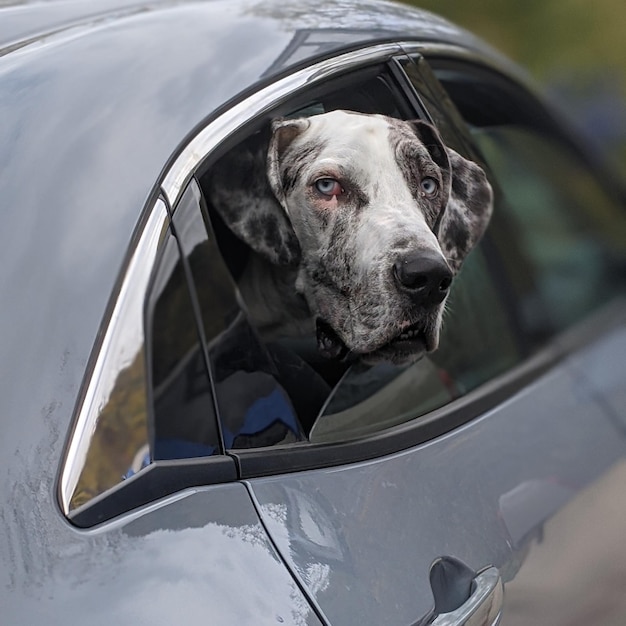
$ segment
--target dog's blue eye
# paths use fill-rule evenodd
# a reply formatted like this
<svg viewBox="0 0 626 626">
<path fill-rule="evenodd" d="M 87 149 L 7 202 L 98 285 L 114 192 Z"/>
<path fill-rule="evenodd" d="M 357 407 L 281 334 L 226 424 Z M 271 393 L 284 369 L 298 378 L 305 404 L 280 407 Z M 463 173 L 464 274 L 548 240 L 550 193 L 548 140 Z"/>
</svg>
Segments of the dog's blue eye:
<svg viewBox="0 0 626 626">
<path fill-rule="evenodd" d="M 438 182 L 434 178 L 426 177 L 421 180 L 420 186 L 423 192 L 428 195 L 434 195 L 438 189 Z"/>
<path fill-rule="evenodd" d="M 341 195 L 344 191 L 339 182 L 334 179 L 328 178 L 322 178 L 315 181 L 314 185 L 317 190 L 322 194 L 326 196 L 336 196 Z"/>
</svg>

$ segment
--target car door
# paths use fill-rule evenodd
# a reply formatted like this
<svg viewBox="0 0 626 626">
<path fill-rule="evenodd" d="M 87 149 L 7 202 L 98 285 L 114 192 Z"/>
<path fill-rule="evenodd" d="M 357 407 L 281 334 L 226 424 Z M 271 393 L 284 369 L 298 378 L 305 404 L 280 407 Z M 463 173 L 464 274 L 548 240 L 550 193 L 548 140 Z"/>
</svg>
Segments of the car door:
<svg viewBox="0 0 626 626">
<path fill-rule="evenodd" d="M 313 422 L 291 428 L 289 410 L 283 415 L 281 428 L 269 434 L 266 427 L 242 427 L 255 404 L 252 397 L 239 417 L 229 411 L 235 396 L 226 383 L 215 389 L 223 429 L 235 435 L 227 445 L 268 532 L 288 567 L 322 618 L 329 624 L 415 624 L 439 618 L 439 623 L 465 623 L 463 615 L 482 610 L 482 623 L 494 623 L 502 609 L 501 584 L 512 582 L 531 542 L 541 535 L 542 524 L 586 486 L 598 478 L 624 455 L 624 439 L 591 387 L 582 386 L 573 366 L 580 341 L 564 345 L 544 303 L 525 299 L 520 284 L 530 293 L 545 276 L 532 270 L 530 260 L 504 213 L 494 221 L 483 244 L 470 256 L 454 287 L 440 351 L 408 368 L 351 368 L 336 380 L 321 407 L 313 377 L 293 382 L 287 393 L 294 408 L 299 399 L 319 408 Z M 342 74 L 340 79 L 291 96 L 276 112 L 304 115 L 340 107 L 401 116 L 417 115 L 436 122 L 446 141 L 456 149 L 478 159 L 480 152 L 441 101 L 429 74 L 398 57 Z M 241 252 L 224 229 L 208 202 L 204 209 L 209 241 L 219 241 L 232 276 Z M 212 364 L 222 384 L 239 371 L 250 376 L 252 365 L 232 367 L 222 350 Z M 238 338 L 247 336 L 250 353 L 259 355 L 258 339 L 246 328 Z M 277 362 L 265 351 L 259 371 L 269 373 Z M 413 68 L 414 92 L 402 68 Z M 588 319 L 600 304 L 595 302 L 580 315 Z M 291 385 L 277 377 L 284 392 Z"/>
<path fill-rule="evenodd" d="M 547 519 L 624 456 L 623 434 L 609 416 L 593 384 L 581 385 L 578 347 L 589 344 L 590 333 L 562 339 L 579 322 L 606 330 L 606 321 L 594 322 L 595 302 L 566 328 L 553 326 L 549 308 L 535 293 L 544 276 L 533 264 L 501 202 L 482 244 L 470 254 L 453 286 L 439 351 L 409 366 L 336 364 L 318 357 L 314 336 L 268 342 L 260 338 L 238 286 L 250 252 L 222 221 L 210 194 L 211 179 L 221 162 L 246 142 L 262 140 L 273 117 L 305 116 L 339 108 L 435 122 L 447 144 L 471 158 L 487 161 L 419 58 L 411 62 L 398 44 L 380 44 L 320 61 L 259 88 L 213 119 L 181 151 L 162 178 L 160 210 L 171 215 L 171 232 L 154 227 L 154 241 L 168 240 L 159 268 L 179 287 L 174 291 L 158 274 L 142 273 L 142 288 L 131 302 L 149 340 L 139 359 L 149 392 L 141 405 L 136 454 L 126 453 L 119 466 L 129 469 L 123 483 L 113 467 L 111 483 L 75 502 L 79 478 L 62 476 L 63 506 L 74 523 L 88 526 L 187 488 L 233 482 L 243 484 L 274 550 L 313 612 L 306 618 L 332 624 L 466 624 L 469 614 L 487 624 L 495 623 L 502 610 L 502 584 L 511 582 Z M 87 418 L 90 447 L 97 418 Z M 77 456 L 89 462 L 91 447 Z"/>
<path fill-rule="evenodd" d="M 435 90 L 444 88 L 449 114 L 457 119 L 490 168 L 494 182 L 501 188 L 497 206 L 515 231 L 528 263 L 523 272 L 509 261 L 506 273 L 521 301 L 522 322 L 530 341 L 540 344 L 553 332 L 562 350 L 570 352 L 568 366 L 582 393 L 594 396 L 623 438 L 625 417 L 623 395 L 626 384 L 623 365 L 624 311 L 626 230 L 622 187 L 603 166 L 601 154 L 594 148 L 592 127 L 577 139 L 567 132 L 557 114 L 541 106 L 531 94 L 492 68 L 469 63 L 466 59 L 434 54 L 431 63 L 438 81 L 431 80 Z M 621 577 L 624 555 L 620 548 L 624 529 L 623 461 L 618 463 L 547 523 L 538 542 L 534 542 L 519 575 L 507 585 L 505 624 L 569 624 L 586 614 L 596 624 L 622 623 L 626 610 L 621 593 L 615 593 L 612 581 Z M 582 452 L 582 465 L 593 454 L 586 447 Z M 538 327 L 538 307 L 547 326 Z"/>
</svg>

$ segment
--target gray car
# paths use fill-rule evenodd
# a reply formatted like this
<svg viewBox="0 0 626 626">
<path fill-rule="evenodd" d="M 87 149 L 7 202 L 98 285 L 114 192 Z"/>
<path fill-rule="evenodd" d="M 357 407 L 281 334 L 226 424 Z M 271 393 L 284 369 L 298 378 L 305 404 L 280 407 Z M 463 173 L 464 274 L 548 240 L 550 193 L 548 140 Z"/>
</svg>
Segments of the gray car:
<svg viewBox="0 0 626 626">
<path fill-rule="evenodd" d="M 626 621 L 626 299 L 626 218 L 623 187 L 584 138 L 570 129 L 516 67 L 469 33 L 430 13 L 380 1 L 120 0 L 9 2 L 0 6 L 0 197 L 2 205 L 0 260 L 0 621 L 2 625 L 132 624 L 455 625 L 622 624 Z M 432 122 L 449 147 L 482 165 L 495 191 L 495 211 L 487 232 L 453 283 L 439 349 L 408 366 L 329 360 L 318 353 L 313 334 L 264 342 L 250 321 L 237 287 L 251 251 L 229 230 L 211 204 L 207 187 L 221 160 L 244 141 L 265 136 L 272 118 L 311 115 L 338 109 Z"/>
</svg>

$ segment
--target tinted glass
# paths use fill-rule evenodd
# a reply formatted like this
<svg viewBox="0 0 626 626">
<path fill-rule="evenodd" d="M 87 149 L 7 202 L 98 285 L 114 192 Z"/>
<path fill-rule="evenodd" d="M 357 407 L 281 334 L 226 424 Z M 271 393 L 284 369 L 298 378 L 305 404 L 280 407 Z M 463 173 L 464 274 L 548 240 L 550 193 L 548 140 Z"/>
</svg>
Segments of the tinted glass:
<svg viewBox="0 0 626 626">
<path fill-rule="evenodd" d="M 82 401 L 78 422 L 69 447 L 67 463 L 63 471 L 61 486 L 64 507 L 71 512 L 112 488 L 150 463 L 149 434 L 148 370 L 146 366 L 146 332 L 143 314 L 147 290 L 156 260 L 168 236 L 166 211 L 163 203 L 158 201 L 148 218 L 138 243 L 129 262 L 120 290 L 115 296 L 115 302 Z"/>
<path fill-rule="evenodd" d="M 530 338 L 540 338 L 568 327 L 624 289 L 626 277 L 626 215 L 609 183 L 598 176 L 586 159 L 535 100 L 516 86 L 490 75 L 445 67 L 436 71 L 460 112 L 467 119 L 473 138 L 501 190 L 495 209 L 507 222 L 508 234 L 496 242 L 514 286 L 521 299 L 522 317 Z M 522 264 L 510 253 L 518 249 L 526 260 Z"/>
<path fill-rule="evenodd" d="M 523 250 L 532 261 L 539 298 L 547 305 L 552 326 L 560 330 L 580 319 L 611 298 L 617 288 L 624 286 L 624 245 L 626 234 L 623 217 L 597 180 L 561 145 L 528 129 L 504 127 L 478 130 L 474 133 L 479 146 L 500 184 Z"/>
<path fill-rule="evenodd" d="M 246 448 L 280 444 L 302 440 L 304 435 L 294 406 L 302 404 L 299 386 L 298 370 L 304 364 L 284 354 L 279 347 L 265 346 L 248 322 L 247 317 L 238 300 L 236 288 L 222 258 L 197 186 L 193 182 L 185 193 L 174 214 L 174 224 L 193 278 L 202 320 L 203 341 L 208 351 L 216 400 L 225 448 Z M 302 406 L 301 414 L 306 414 L 306 406 Z"/>
<path fill-rule="evenodd" d="M 170 234 L 166 240 L 152 287 L 151 296 L 148 303 L 148 325 L 151 341 L 150 346 L 151 380 L 154 434 L 153 432 L 153 459 L 168 459 L 207 456 L 220 452 L 219 438 L 207 366 L 195 319 L 186 276 L 175 238 Z"/>
<path fill-rule="evenodd" d="M 99 414 L 97 426 L 93 434 L 85 464 L 70 504 L 71 509 L 76 508 L 120 483 L 124 479 L 132 475 L 150 463 L 150 457 L 148 427 L 148 409 L 146 392 L 145 354 L 143 340 L 140 346 L 136 347 L 125 366 L 119 371 L 107 400 Z"/>
</svg>

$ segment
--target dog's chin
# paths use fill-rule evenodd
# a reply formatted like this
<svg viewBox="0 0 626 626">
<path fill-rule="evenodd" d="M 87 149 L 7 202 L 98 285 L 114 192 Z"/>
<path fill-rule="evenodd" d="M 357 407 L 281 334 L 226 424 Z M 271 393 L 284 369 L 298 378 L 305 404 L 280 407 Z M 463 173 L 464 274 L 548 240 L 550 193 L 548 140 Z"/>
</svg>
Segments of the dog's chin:
<svg viewBox="0 0 626 626">
<path fill-rule="evenodd" d="M 389 363 L 400 366 L 409 365 L 423 357 L 424 353 L 431 352 L 437 348 L 437 340 L 435 336 L 432 332 L 428 332 L 420 325 L 416 324 L 404 330 L 389 342 L 374 350 L 361 355 L 361 359 L 365 364 L 373 365 L 382 362 Z"/>
<path fill-rule="evenodd" d="M 327 323 L 318 319 L 316 325 L 318 349 L 327 358 L 339 360 L 349 357 L 356 358 L 369 365 L 373 365 L 383 362 L 399 365 L 408 365 L 420 359 L 425 353 L 434 351 L 437 347 L 438 338 L 432 330 L 428 330 L 420 324 L 416 324 L 405 329 L 391 340 L 372 350 L 365 352 L 349 349 L 333 328 Z"/>
</svg>

